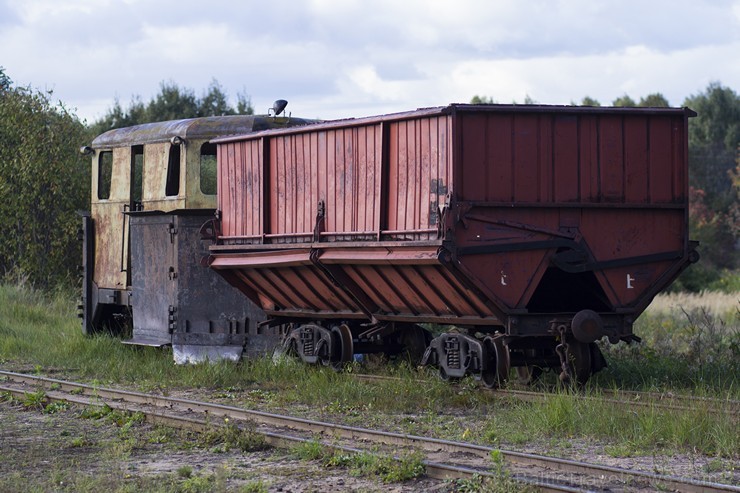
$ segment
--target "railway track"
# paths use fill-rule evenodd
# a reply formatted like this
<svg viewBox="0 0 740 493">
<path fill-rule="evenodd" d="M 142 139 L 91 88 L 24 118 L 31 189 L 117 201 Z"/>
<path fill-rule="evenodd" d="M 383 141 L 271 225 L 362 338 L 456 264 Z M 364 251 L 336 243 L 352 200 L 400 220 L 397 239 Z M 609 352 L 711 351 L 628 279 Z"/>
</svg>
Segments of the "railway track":
<svg viewBox="0 0 740 493">
<path fill-rule="evenodd" d="M 359 451 L 356 444 L 365 444 L 373 448 L 385 446 L 394 452 L 398 446 L 424 452 L 428 458 L 425 462 L 427 475 L 438 479 L 484 477 L 500 478 L 500 473 L 491 472 L 491 457 L 496 456 L 507 468 L 509 478 L 544 491 L 585 491 L 617 489 L 621 491 L 632 489 L 662 489 L 692 492 L 740 492 L 740 487 L 656 474 L 499 449 L 478 445 L 346 426 L 216 404 L 99 387 L 54 379 L 8 372 L 0 372 L 0 391 L 20 396 L 43 389 L 48 400 L 61 400 L 83 405 L 106 405 L 115 409 L 143 412 L 150 421 L 183 428 L 202 430 L 214 425 L 214 418 L 254 422 L 268 444 L 278 447 L 289 447 L 293 444 L 308 441 L 315 441 L 316 436 L 329 437 L 320 441 L 323 445 L 351 453 Z"/>
<path fill-rule="evenodd" d="M 570 394 L 575 398 L 585 400 L 597 400 L 601 402 L 623 406 L 664 409 L 670 411 L 701 412 L 726 413 L 733 416 L 740 416 L 740 400 L 710 398 L 706 397 L 680 395 L 671 393 L 648 392 L 604 389 L 599 389 L 600 395 L 589 395 L 574 393 Z M 539 402 L 552 397 L 553 393 L 516 389 L 496 389 L 490 391 L 500 395 L 532 402 Z M 357 379 L 368 381 L 399 381 L 399 377 L 365 374 L 353 374 Z"/>
</svg>

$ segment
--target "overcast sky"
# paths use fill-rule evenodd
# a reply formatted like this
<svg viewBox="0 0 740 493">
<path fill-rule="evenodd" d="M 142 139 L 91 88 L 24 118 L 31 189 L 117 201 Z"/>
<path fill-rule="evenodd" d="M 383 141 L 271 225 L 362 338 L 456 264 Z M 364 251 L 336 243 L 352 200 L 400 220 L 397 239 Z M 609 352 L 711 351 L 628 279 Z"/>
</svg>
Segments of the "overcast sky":
<svg viewBox="0 0 740 493">
<path fill-rule="evenodd" d="M 673 106 L 681 106 L 685 97 L 704 91 L 711 80 L 740 91 L 740 0 L 550 0 L 196 0 L 0 0 L 0 64 L 16 85 L 54 90 L 54 96 L 89 122 L 103 116 L 117 98 L 125 108 L 135 94 L 147 101 L 158 93 L 161 81 L 171 81 L 201 96 L 215 78 L 235 103 L 237 92 L 249 95 L 258 113 L 264 113 L 276 98 L 289 99 L 288 109 L 295 116 L 326 119 L 363 116 L 469 101 L 474 94 L 489 96 L 500 103 L 523 102 L 526 95 L 542 104 L 570 104 L 588 95 L 607 105 L 624 93 L 635 99 L 660 91 Z"/>
</svg>

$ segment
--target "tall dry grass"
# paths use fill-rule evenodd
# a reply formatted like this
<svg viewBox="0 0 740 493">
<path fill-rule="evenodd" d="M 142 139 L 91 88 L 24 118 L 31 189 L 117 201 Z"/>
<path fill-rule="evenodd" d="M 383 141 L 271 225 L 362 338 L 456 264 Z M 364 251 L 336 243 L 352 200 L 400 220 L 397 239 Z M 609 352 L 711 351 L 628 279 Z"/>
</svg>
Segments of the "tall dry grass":
<svg viewBox="0 0 740 493">
<path fill-rule="evenodd" d="M 740 292 L 728 293 L 713 291 L 706 291 L 699 293 L 678 292 L 657 295 L 644 314 L 651 317 L 680 317 L 685 313 L 699 312 L 703 311 L 712 316 L 722 319 L 726 326 L 737 325 L 740 321 Z"/>
</svg>

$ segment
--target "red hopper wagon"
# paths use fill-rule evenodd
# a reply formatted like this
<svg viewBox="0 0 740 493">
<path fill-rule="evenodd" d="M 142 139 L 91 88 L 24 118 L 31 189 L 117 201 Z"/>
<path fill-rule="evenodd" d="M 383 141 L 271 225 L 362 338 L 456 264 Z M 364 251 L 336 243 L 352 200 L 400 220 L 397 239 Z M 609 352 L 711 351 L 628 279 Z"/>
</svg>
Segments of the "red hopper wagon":
<svg viewBox="0 0 740 493">
<path fill-rule="evenodd" d="M 218 217 L 203 230 L 214 242 L 210 249 L 209 265 L 266 312 L 269 326 L 286 326 L 286 347 L 307 361 L 338 365 L 361 353 L 411 353 L 427 364 L 436 365 L 444 378 L 472 375 L 489 387 L 501 384 L 514 366 L 525 379 L 546 367 L 562 370 L 561 376 L 582 383 L 605 364 L 595 341 L 605 337 L 612 342 L 637 340 L 631 326 L 652 299 L 698 256 L 687 236 L 687 119 L 695 114 L 690 109 L 495 105 L 452 105 L 383 116 L 337 121 L 214 140 L 218 147 Z M 432 339 L 428 323 L 446 330 Z"/>
</svg>

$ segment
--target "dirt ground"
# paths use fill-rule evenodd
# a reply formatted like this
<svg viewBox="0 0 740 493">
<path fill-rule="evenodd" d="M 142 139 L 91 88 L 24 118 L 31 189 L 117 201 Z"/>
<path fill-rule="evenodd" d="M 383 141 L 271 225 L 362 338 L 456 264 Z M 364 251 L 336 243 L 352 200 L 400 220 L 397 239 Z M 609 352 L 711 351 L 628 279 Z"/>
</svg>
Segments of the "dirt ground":
<svg viewBox="0 0 740 493">
<path fill-rule="evenodd" d="M 386 484 L 379 479 L 354 477 L 345 469 L 324 467 L 317 461 L 307 461 L 292 457 L 285 451 L 272 449 L 246 453 L 234 449 L 226 451 L 200 446 L 196 435 L 141 423 L 120 426 L 105 419 L 80 418 L 81 410 L 73 407 L 50 414 L 28 409 L 17 403 L 2 402 L 0 406 L 0 492 L 55 491 L 141 491 L 208 491 L 343 492 L 347 491 L 397 493 L 424 491 L 448 491 L 450 485 L 430 479 Z"/>
</svg>

